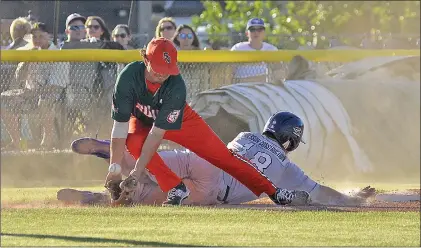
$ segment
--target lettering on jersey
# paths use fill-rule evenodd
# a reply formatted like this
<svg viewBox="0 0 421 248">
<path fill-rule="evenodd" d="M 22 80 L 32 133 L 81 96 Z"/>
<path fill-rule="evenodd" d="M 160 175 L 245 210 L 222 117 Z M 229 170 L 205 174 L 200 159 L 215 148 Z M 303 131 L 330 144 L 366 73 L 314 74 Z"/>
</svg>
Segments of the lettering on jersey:
<svg viewBox="0 0 421 248">
<path fill-rule="evenodd" d="M 276 157 L 282 161 L 284 161 L 286 158 L 285 152 L 284 152 L 277 147 L 271 144 L 267 141 L 263 140 L 256 135 L 252 133 L 246 133 L 240 138 L 244 138 L 243 137 L 251 141 L 256 144 L 260 147 L 270 152 L 276 156 Z M 243 151 L 244 155 L 246 151 Z"/>
<path fill-rule="evenodd" d="M 167 117 L 167 122 L 170 123 L 175 123 L 179 116 L 180 112 L 180 110 L 175 110 L 171 112 Z"/>
<path fill-rule="evenodd" d="M 282 161 L 284 161 L 286 157 L 284 152 L 278 149 L 274 146 L 268 142 L 266 141 L 262 141 L 257 145 L 264 149 L 272 153 L 276 156 Z"/>
<path fill-rule="evenodd" d="M 244 135 L 245 138 L 250 140 L 256 143 L 258 143 L 262 140 L 260 138 L 255 135 L 251 133 L 248 133 Z"/>
<path fill-rule="evenodd" d="M 157 116 L 159 111 L 157 110 L 152 109 L 151 106 L 146 106 L 142 105 L 139 103 L 137 103 L 136 106 L 136 108 L 146 116 L 155 120 Z"/>
</svg>

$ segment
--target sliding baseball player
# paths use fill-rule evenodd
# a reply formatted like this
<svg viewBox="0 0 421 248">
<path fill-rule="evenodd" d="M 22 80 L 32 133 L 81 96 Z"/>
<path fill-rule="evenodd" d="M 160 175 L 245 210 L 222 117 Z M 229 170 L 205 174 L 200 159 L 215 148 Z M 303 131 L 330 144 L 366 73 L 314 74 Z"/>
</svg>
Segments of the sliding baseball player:
<svg viewBox="0 0 421 248">
<path fill-rule="evenodd" d="M 353 196 L 343 194 L 329 187 L 319 184 L 310 178 L 295 164 L 288 159 L 287 155 L 298 147 L 302 140 L 304 125 L 300 118 L 290 112 L 278 112 L 267 121 L 262 134 L 246 132 L 241 133 L 232 141 L 228 144 L 228 148 L 251 162 L 278 187 L 294 190 L 300 190 L 308 192 L 312 204 L 351 206 L 362 204 L 369 197 L 375 195 L 375 189 L 368 186 Z M 193 205 L 241 204 L 258 198 L 245 186 L 228 174 L 188 150 L 159 151 L 160 156 L 174 173 L 178 175 L 191 191 L 190 196 L 185 200 L 184 204 Z M 109 186 L 107 191 L 99 193 L 69 189 L 63 189 L 58 192 L 58 199 L 67 202 L 77 202 L 83 204 L 108 204 L 112 202 L 129 205 L 136 204 L 148 205 L 153 204 L 161 204 L 167 197 L 166 193 L 162 192 L 157 184 L 156 179 L 150 174 L 141 179 L 129 202 L 125 201 L 118 186 Z M 95 155 L 109 161 L 110 142 L 89 138 L 83 138 L 72 142 L 72 148 L 76 153 Z M 137 161 L 126 151 L 121 168 L 121 173 L 127 177 Z"/>
</svg>

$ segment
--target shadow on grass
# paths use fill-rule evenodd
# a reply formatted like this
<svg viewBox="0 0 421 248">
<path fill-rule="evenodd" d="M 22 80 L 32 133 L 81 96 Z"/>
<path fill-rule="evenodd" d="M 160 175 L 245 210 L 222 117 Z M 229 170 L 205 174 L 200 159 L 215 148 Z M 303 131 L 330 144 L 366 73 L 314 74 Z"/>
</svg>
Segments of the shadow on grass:
<svg viewBox="0 0 421 248">
<path fill-rule="evenodd" d="M 69 236 L 55 235 L 33 234 L 7 233 L 1 233 L 1 236 L 24 237 L 30 238 L 47 239 L 68 240 L 66 241 L 81 242 L 101 243 L 108 242 L 117 243 L 129 245 L 148 246 L 152 246 L 175 247 L 199 247 L 197 246 L 181 244 L 175 244 L 162 242 L 144 241 L 121 239 L 100 238 L 96 237 L 85 237 Z"/>
</svg>

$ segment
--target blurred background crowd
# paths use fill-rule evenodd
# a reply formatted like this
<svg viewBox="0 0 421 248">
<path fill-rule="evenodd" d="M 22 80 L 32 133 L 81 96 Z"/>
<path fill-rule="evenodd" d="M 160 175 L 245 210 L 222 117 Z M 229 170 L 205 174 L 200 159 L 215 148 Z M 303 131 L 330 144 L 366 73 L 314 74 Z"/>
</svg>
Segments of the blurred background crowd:
<svg viewBox="0 0 421 248">
<path fill-rule="evenodd" d="M 65 44 L 79 42 L 92 43 L 98 41 L 111 41 L 104 47 L 114 49 L 134 49 L 141 48 L 154 37 L 163 36 L 174 41 L 180 50 L 203 49 L 231 49 L 235 44 L 254 38 L 248 35 L 247 22 L 253 18 L 261 18 L 263 22 L 261 30 L 251 30 L 255 38 L 264 40 L 278 49 L 323 49 L 339 47 L 348 47 L 364 49 L 416 49 L 420 47 L 420 10 L 419 1 L 176 1 L 3 1 L 0 8 L 1 20 L 1 49 L 16 49 L 30 43 L 31 25 L 38 22 L 43 24 L 41 29 L 45 37 L 53 41 L 56 48 L 75 48 L 74 44 Z M 46 45 L 40 48 L 45 49 Z"/>
<path fill-rule="evenodd" d="M 178 50 L 231 50 L 254 51 L 259 50 L 274 51 L 282 49 L 294 50 L 323 49 L 420 49 L 420 1 L 219 1 L 15 1 L 0 1 L 1 31 L 1 49 L 13 50 L 106 49 L 142 49 L 153 37 L 164 37 L 173 41 Z M 109 110 L 115 79 L 124 64 L 105 62 L 3 62 L 0 71 L 2 150 L 25 150 L 31 147 L 49 150 L 68 146 L 70 140 L 80 136 L 109 135 Z M 180 70 L 189 89 L 187 97 L 188 101 L 203 91 L 237 83 L 258 82 L 268 83 L 286 79 L 296 79 L 311 72 L 309 62 L 302 58 L 295 58 L 290 62 L 301 61 L 295 66 L 289 66 L 282 62 L 230 63 L 179 63 Z M 412 71 L 419 71 L 419 60 L 418 63 L 399 64 L 396 74 L 411 77 Z M 382 58 L 380 62 L 372 61 L 361 66 L 367 70 L 389 61 Z M 318 66 L 326 72 L 340 65 L 334 61 Z M 346 74 L 350 77 L 362 74 L 358 72 Z"/>
</svg>

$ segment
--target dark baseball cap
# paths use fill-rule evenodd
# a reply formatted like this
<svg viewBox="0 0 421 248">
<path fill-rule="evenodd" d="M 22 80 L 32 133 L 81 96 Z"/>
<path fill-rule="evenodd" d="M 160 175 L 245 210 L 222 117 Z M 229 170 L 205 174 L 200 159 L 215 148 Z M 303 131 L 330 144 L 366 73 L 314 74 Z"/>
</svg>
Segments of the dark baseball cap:
<svg viewBox="0 0 421 248">
<path fill-rule="evenodd" d="M 69 15 L 66 20 L 66 27 L 68 27 L 71 22 L 75 20 L 81 20 L 84 24 L 86 21 L 86 17 L 83 16 L 77 13 L 72 13 L 74 14 Z"/>
<path fill-rule="evenodd" d="M 41 22 L 35 22 L 37 23 L 32 24 L 30 32 L 32 34 L 34 31 L 39 30 L 43 32 L 50 33 L 48 29 L 46 24 Z"/>
<path fill-rule="evenodd" d="M 162 74 L 179 75 L 179 69 L 177 65 L 177 50 L 172 41 L 162 37 L 159 38 L 155 38 L 150 41 L 146 49 L 146 57 L 150 64 L 151 63 L 152 70 L 158 73 Z"/>
<path fill-rule="evenodd" d="M 245 29 L 249 30 L 250 27 L 263 27 L 263 28 L 265 27 L 265 23 L 264 23 L 263 19 L 259 18 L 254 18 L 250 19 L 247 23 L 247 28 Z"/>
</svg>

